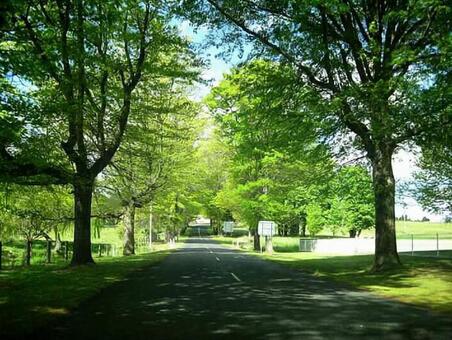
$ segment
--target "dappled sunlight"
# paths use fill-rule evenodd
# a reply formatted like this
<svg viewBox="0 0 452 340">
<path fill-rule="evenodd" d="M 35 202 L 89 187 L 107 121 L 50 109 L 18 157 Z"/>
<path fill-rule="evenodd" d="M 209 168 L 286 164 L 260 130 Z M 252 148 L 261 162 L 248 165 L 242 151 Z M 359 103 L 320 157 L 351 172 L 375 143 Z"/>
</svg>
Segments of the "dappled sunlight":
<svg viewBox="0 0 452 340">
<path fill-rule="evenodd" d="M 49 314 L 57 316 L 65 315 L 69 314 L 69 310 L 65 308 L 59 307 L 41 306 L 37 306 L 39 307 L 32 308 L 31 310 L 38 313 Z"/>
</svg>

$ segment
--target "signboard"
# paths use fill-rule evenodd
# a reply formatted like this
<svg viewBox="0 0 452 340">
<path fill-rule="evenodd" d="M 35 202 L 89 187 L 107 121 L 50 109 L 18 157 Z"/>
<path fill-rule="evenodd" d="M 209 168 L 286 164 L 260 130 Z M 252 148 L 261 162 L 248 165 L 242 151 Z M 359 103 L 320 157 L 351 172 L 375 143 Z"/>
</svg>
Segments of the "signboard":
<svg viewBox="0 0 452 340">
<path fill-rule="evenodd" d="M 225 221 L 223 224 L 223 232 L 226 233 L 232 233 L 234 228 L 235 223 L 231 221 Z"/>
<path fill-rule="evenodd" d="M 275 222 L 271 221 L 259 221 L 258 228 L 258 234 L 261 236 L 271 236 L 277 234 L 277 227 Z"/>
</svg>

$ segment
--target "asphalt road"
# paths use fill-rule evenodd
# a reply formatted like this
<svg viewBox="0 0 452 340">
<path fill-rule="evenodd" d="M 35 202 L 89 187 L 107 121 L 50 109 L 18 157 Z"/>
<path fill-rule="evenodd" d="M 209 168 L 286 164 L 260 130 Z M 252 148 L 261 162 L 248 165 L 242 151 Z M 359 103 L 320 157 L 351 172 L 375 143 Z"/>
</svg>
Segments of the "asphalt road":
<svg viewBox="0 0 452 340">
<path fill-rule="evenodd" d="M 190 239 L 182 248 L 177 250 L 160 263 L 135 273 L 126 280 L 109 287 L 94 298 L 85 302 L 72 315 L 33 335 L 34 338 L 53 339 L 219 339 L 225 338 L 244 339 L 452 339 L 452 321 L 418 308 L 379 298 L 369 293 L 358 291 L 296 271 L 292 269 L 226 248 L 208 239 Z"/>
</svg>

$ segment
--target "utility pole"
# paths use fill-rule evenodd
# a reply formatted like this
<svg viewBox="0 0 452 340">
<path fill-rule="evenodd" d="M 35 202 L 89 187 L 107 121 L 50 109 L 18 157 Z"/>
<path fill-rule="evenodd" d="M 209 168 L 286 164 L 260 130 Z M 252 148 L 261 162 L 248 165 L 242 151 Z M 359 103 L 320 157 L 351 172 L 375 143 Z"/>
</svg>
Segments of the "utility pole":
<svg viewBox="0 0 452 340">
<path fill-rule="evenodd" d="M 153 220 L 152 207 L 152 203 L 150 204 L 149 219 L 149 249 L 152 250 L 152 234 Z"/>
</svg>

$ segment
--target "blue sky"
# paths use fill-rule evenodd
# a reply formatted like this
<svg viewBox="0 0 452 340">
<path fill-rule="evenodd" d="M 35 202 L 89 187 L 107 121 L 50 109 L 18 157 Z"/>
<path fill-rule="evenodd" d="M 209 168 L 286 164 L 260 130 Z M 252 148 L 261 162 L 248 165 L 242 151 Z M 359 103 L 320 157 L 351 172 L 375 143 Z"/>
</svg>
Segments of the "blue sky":
<svg viewBox="0 0 452 340">
<path fill-rule="evenodd" d="M 224 60 L 216 55 L 221 51 L 214 47 L 209 47 L 201 50 L 201 57 L 209 62 L 209 66 L 202 74 L 203 79 L 209 81 L 209 85 L 200 85 L 194 91 L 193 98 L 199 100 L 209 93 L 211 87 L 216 85 L 223 79 L 223 75 L 228 72 L 233 67 L 245 59 L 239 58 L 237 54 L 233 56 L 228 60 Z M 412 151 L 400 150 L 393 159 L 393 165 L 394 175 L 397 182 L 410 181 L 414 172 L 417 169 L 416 162 L 418 156 L 416 151 Z M 417 219 L 421 219 L 425 216 L 429 218 L 433 221 L 439 221 L 443 220 L 443 216 L 428 213 L 421 208 L 413 198 L 405 198 L 402 204 L 396 204 L 396 215 L 399 216 L 407 214 L 410 218 Z M 187 37 L 196 45 L 201 45 L 205 40 L 209 32 L 208 28 L 203 27 L 199 28 L 195 31 L 192 25 L 188 21 L 184 21 L 179 24 L 179 29 L 182 35 Z"/>
</svg>

